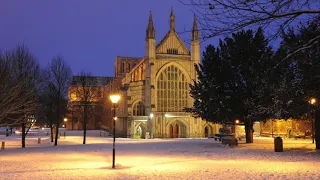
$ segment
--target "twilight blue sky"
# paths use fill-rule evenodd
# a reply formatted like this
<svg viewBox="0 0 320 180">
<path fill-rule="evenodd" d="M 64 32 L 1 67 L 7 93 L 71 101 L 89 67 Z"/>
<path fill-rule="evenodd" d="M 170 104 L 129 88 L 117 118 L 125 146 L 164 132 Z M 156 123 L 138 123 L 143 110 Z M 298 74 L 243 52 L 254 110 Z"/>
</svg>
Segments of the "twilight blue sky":
<svg viewBox="0 0 320 180">
<path fill-rule="evenodd" d="M 117 56 L 126 56 L 143 57 L 145 52 L 145 33 L 148 21 L 149 11 L 152 10 L 154 24 L 156 31 L 157 44 L 162 39 L 169 29 L 169 21 L 170 7 L 173 6 L 176 19 L 176 32 L 183 32 L 191 29 L 193 20 L 193 14 L 190 6 L 184 6 L 177 0 L 0 0 L 0 49 L 9 49 L 15 47 L 17 43 L 25 43 L 38 59 L 43 68 L 45 67 L 52 58 L 57 55 L 61 55 L 68 62 L 72 69 L 74 76 L 83 69 L 97 76 L 111 76 L 114 74 L 113 69 L 113 62 Z M 219 38 L 215 38 L 207 41 L 202 44 L 201 51 L 210 43 L 216 44 Z M 190 33 L 179 34 L 183 41 L 189 42 L 190 37 Z"/>
</svg>

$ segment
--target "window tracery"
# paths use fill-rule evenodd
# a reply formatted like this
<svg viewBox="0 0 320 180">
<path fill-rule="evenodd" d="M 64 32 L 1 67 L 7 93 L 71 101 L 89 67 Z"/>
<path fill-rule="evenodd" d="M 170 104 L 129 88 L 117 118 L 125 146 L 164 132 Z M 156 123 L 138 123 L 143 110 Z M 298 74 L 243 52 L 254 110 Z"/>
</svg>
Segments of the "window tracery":
<svg viewBox="0 0 320 180">
<path fill-rule="evenodd" d="M 183 111 L 183 107 L 187 107 L 189 86 L 186 78 L 184 74 L 180 69 L 173 65 L 171 65 L 164 69 L 159 76 L 157 80 L 157 105 L 158 111 L 172 112 Z"/>
</svg>

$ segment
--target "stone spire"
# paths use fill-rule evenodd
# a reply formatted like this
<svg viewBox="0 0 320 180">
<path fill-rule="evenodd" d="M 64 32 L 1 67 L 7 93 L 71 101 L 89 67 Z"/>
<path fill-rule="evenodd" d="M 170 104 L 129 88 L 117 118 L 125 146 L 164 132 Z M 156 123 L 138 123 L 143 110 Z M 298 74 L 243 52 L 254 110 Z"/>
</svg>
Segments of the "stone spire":
<svg viewBox="0 0 320 180">
<path fill-rule="evenodd" d="M 152 11 L 150 11 L 148 26 L 146 32 L 146 39 L 155 39 L 155 31 L 153 23 L 152 15 Z"/>
<path fill-rule="evenodd" d="M 194 13 L 194 19 L 192 31 L 192 41 L 198 41 L 200 38 L 199 31 L 197 25 L 196 16 Z"/>
<path fill-rule="evenodd" d="M 170 20 L 170 30 L 176 31 L 175 30 L 175 18 L 173 10 L 173 7 L 171 7 Z"/>
</svg>

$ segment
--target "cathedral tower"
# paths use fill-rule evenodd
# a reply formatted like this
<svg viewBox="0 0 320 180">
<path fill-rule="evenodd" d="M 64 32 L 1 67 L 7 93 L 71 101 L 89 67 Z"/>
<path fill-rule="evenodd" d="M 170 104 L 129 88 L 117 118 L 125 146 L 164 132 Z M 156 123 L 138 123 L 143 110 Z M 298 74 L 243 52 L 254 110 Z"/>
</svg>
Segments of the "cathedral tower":
<svg viewBox="0 0 320 180">
<path fill-rule="evenodd" d="M 193 29 L 192 27 L 191 42 L 191 60 L 195 61 L 195 63 L 200 63 L 200 34 L 198 29 L 196 20 L 196 16 L 194 14 Z"/>
<path fill-rule="evenodd" d="M 173 10 L 173 7 L 171 7 L 170 20 L 170 30 L 175 31 L 175 18 Z"/>
<path fill-rule="evenodd" d="M 150 59 L 154 59 L 155 58 L 156 48 L 155 31 L 153 23 L 152 14 L 151 10 L 150 12 L 148 26 L 146 32 L 146 57 Z"/>
</svg>

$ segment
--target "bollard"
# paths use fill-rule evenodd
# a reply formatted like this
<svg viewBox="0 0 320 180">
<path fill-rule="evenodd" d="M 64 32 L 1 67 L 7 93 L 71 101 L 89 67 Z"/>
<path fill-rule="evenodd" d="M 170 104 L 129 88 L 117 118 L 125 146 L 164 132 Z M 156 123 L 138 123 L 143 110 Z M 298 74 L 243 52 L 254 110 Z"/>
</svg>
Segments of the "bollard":
<svg viewBox="0 0 320 180">
<path fill-rule="evenodd" d="M 1 150 L 4 150 L 5 148 L 5 142 L 2 142 L 1 145 Z"/>
<path fill-rule="evenodd" d="M 41 144 L 41 138 L 38 138 L 38 144 Z"/>
<path fill-rule="evenodd" d="M 281 137 L 276 137 L 274 140 L 274 148 L 275 152 L 283 152 L 283 142 Z"/>
</svg>

